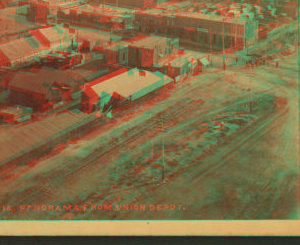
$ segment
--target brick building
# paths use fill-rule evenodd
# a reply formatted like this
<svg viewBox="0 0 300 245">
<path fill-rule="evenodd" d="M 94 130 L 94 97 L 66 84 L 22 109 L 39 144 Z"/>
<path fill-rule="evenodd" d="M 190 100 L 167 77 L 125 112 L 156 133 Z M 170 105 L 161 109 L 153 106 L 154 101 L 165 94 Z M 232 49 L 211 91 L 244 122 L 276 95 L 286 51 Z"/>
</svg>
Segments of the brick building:
<svg viewBox="0 0 300 245">
<path fill-rule="evenodd" d="M 224 49 L 235 47 L 238 49 L 243 49 L 248 44 L 254 43 L 258 38 L 258 26 L 256 22 L 248 22 L 243 19 L 227 18 L 219 16 L 213 16 L 197 13 L 176 12 L 172 13 L 165 12 L 162 10 L 149 10 L 143 11 L 136 11 L 135 19 L 138 30 L 143 33 L 152 33 L 174 37 L 178 37 L 181 42 L 185 42 L 191 44 L 195 44 L 209 49 L 218 50 L 223 50 L 223 39 L 224 41 Z"/>
<path fill-rule="evenodd" d="M 27 19 L 30 21 L 41 24 L 46 24 L 48 15 L 49 13 L 49 2 L 39 1 L 34 2 L 32 1 L 29 6 L 27 13 Z"/>
<path fill-rule="evenodd" d="M 44 67 L 34 74 L 17 73 L 11 74 L 6 74 L 1 81 L 0 85 L 2 89 L 9 90 L 8 105 L 20 105 L 32 108 L 35 111 L 44 111 L 50 109 L 52 109 L 55 104 L 62 101 L 67 102 L 72 99 L 72 93 L 78 92 L 84 83 L 84 79 L 80 79 L 74 74 L 65 72 Z"/>
<path fill-rule="evenodd" d="M 151 36 L 141 36 L 136 40 L 130 43 L 128 47 L 128 65 L 131 67 L 151 67 L 156 64 L 157 64 L 160 59 L 164 57 L 169 55 L 177 44 L 176 39 L 174 40 L 165 37 Z"/>
<path fill-rule="evenodd" d="M 182 50 L 178 50 L 178 51 L 160 60 L 157 65 L 154 66 L 157 70 L 173 78 L 179 78 L 183 77 L 187 75 L 192 75 L 197 73 L 201 71 L 209 65 L 209 59 L 206 55 L 205 57 L 201 54 L 194 52 L 187 52 Z"/>
<path fill-rule="evenodd" d="M 104 49 L 104 59 L 106 64 L 112 64 L 128 66 L 128 47 L 129 43 L 121 41 L 122 42 L 116 43 L 114 44 Z"/>
<path fill-rule="evenodd" d="M 124 7 L 133 8 L 152 8 L 156 6 L 156 0 L 93 0 L 90 2 L 94 3 L 98 3 L 111 5 Z"/>
<path fill-rule="evenodd" d="M 133 28 L 134 15 L 132 11 L 128 9 L 114 8 L 108 8 L 96 6 L 88 5 L 78 6 L 73 8 L 65 9 L 59 9 L 57 12 L 57 19 L 60 21 L 67 22 L 73 25 L 87 26 L 97 28 L 114 30 L 115 29 L 125 29 L 125 30 Z"/>
<path fill-rule="evenodd" d="M 87 112 L 91 112 L 97 110 L 103 111 L 105 107 L 111 106 L 113 108 L 118 106 L 120 101 L 134 101 L 166 85 L 171 83 L 173 79 L 159 72 L 152 72 L 141 70 L 136 69 L 128 70 L 125 67 L 112 73 L 97 79 L 81 87 L 82 91 L 82 109 Z"/>
</svg>

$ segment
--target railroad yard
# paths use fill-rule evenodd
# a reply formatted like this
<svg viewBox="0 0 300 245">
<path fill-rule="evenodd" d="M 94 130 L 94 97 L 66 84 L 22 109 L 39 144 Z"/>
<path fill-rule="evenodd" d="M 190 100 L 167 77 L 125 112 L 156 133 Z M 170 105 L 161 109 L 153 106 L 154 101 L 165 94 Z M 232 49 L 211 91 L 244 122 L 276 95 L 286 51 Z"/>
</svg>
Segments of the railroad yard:
<svg viewBox="0 0 300 245">
<path fill-rule="evenodd" d="M 286 1 L 284 5 L 277 3 L 217 3 L 190 1 L 164 1 L 156 5 L 154 1 L 108 1 L 107 6 L 99 0 L 73 2 L 69 0 L 54 2 L 14 3 L 13 7 L 1 9 L 0 50 L 0 220 L 7 220 L 230 220 L 296 220 L 300 218 L 299 128 L 298 47 L 298 18 L 293 1 Z"/>
<path fill-rule="evenodd" d="M 2 176 L 1 205 L 18 208 L 22 205 L 48 206 L 60 207 L 61 211 L 36 211 L 24 210 L 15 212 L 9 211 L 1 212 L 1 219 L 85 219 L 92 216 L 94 220 L 153 219 L 253 219 L 296 218 L 299 199 L 297 153 L 297 136 L 296 132 L 298 117 L 297 83 L 295 65 L 298 58 L 294 55 L 287 59 L 274 71 L 274 67 L 242 68 L 233 67 L 225 71 L 211 70 L 200 76 L 194 76 L 179 84 L 165 88 L 141 100 L 126 110 L 118 111 L 100 127 L 77 140 L 70 141 L 60 146 L 45 157 L 21 167 L 9 169 Z M 116 210 L 118 205 L 159 205 L 181 204 L 184 210 L 147 210 L 140 212 L 133 210 Z M 83 210 L 83 205 L 111 205 L 112 210 Z M 79 210 L 63 210 L 63 205 L 80 205 Z"/>
</svg>

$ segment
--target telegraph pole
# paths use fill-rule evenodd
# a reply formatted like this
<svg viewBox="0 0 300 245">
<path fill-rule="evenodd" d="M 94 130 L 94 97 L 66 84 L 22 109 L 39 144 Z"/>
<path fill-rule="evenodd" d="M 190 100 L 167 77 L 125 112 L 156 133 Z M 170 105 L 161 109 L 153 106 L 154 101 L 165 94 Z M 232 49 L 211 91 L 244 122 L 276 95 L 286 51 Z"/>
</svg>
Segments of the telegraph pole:
<svg viewBox="0 0 300 245">
<path fill-rule="evenodd" d="M 252 113 L 252 86 L 251 88 L 252 80 L 252 63 L 251 61 L 250 70 L 250 87 L 249 85 L 250 91 L 250 107 L 249 110 L 250 108 L 250 113 Z"/>
<path fill-rule="evenodd" d="M 210 45 L 211 57 L 212 59 L 212 29 L 210 26 Z"/>
<path fill-rule="evenodd" d="M 164 120 L 162 117 L 162 127 L 163 135 L 162 150 L 163 164 L 162 180 L 163 182 L 164 180 L 165 168 L 165 164 L 164 149 L 164 131 L 163 124 Z"/>
<path fill-rule="evenodd" d="M 225 54 L 224 39 L 224 24 L 223 22 L 222 31 L 222 36 L 223 50 L 223 64 L 224 74 L 225 72 Z"/>
</svg>

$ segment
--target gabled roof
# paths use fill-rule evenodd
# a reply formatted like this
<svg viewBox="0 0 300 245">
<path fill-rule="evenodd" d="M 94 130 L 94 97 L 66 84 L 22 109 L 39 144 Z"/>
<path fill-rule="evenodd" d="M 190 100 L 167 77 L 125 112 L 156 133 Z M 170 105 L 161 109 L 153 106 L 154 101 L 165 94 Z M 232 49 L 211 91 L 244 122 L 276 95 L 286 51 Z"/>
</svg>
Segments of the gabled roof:
<svg viewBox="0 0 300 245">
<path fill-rule="evenodd" d="M 121 99 L 126 98 L 132 97 L 133 100 L 138 98 L 148 93 L 161 86 L 172 81 L 172 79 L 165 75 L 159 72 L 154 73 L 147 71 L 141 71 L 137 69 L 132 69 L 113 76 L 104 81 L 101 81 L 97 83 L 88 84 L 87 95 L 90 97 L 98 96 L 99 98 L 104 93 L 113 96 L 119 95 Z"/>
<path fill-rule="evenodd" d="M 8 56 L 0 49 L 0 65 L 3 65 L 9 62 L 10 62 L 10 60 Z"/>
<path fill-rule="evenodd" d="M 38 39 L 38 42 L 42 44 L 43 46 L 48 47 L 50 46 L 50 42 L 46 36 L 38 29 L 30 31 L 29 32 L 33 38 L 34 37 L 37 41 Z"/>
<path fill-rule="evenodd" d="M 81 89 L 86 92 L 86 94 L 90 97 L 92 97 L 96 95 L 94 91 L 92 90 L 91 89 L 92 86 L 99 84 L 112 78 L 119 75 L 124 73 L 128 71 L 126 68 L 122 68 L 118 70 L 101 77 L 96 79 L 93 81 L 89 83 L 82 86 Z"/>
<path fill-rule="evenodd" d="M 43 50 L 45 48 L 38 44 L 38 41 L 32 37 L 30 38 L 23 38 L 11 41 L 12 42 L 5 43 L 0 45 L 0 49 L 5 55 L 10 60 L 17 59 L 15 58 L 25 57 L 33 53 L 39 52 Z"/>
<path fill-rule="evenodd" d="M 4 77 L 1 82 L 1 86 L 7 88 L 13 89 L 33 94 L 38 94 L 47 95 L 47 91 L 50 87 L 55 86 L 68 88 L 72 89 L 74 83 L 78 81 L 80 78 L 67 73 L 66 72 L 53 69 L 46 67 L 42 67 L 38 72 L 34 74 L 22 73 L 7 73 Z"/>
<path fill-rule="evenodd" d="M 38 30 L 42 33 L 42 35 L 46 37 L 49 42 L 52 43 L 58 41 L 59 41 L 63 38 L 64 34 L 63 34 L 65 30 L 64 28 L 56 27 L 51 27 L 47 28 L 42 28 Z"/>
</svg>

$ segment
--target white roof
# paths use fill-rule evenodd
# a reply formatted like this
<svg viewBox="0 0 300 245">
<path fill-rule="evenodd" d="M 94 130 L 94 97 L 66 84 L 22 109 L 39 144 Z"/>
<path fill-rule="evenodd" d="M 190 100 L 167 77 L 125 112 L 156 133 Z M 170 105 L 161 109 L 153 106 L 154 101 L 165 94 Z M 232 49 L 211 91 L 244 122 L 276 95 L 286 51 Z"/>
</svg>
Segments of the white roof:
<svg viewBox="0 0 300 245">
<path fill-rule="evenodd" d="M 100 97 L 103 92 L 111 95 L 115 92 L 125 98 L 127 98 L 156 83 L 162 81 L 167 83 L 173 80 L 167 76 L 157 72 L 155 73 L 150 72 L 146 71 L 142 71 L 146 76 L 141 75 L 139 69 L 133 69 L 100 83 L 95 85 L 91 87 Z M 147 91 L 150 92 L 150 90 Z"/>
<path fill-rule="evenodd" d="M 64 36 L 64 32 L 66 32 L 66 30 L 65 28 L 57 27 L 52 27 L 48 28 L 42 28 L 38 30 L 52 43 L 56 41 L 60 41 L 63 37 Z"/>
<path fill-rule="evenodd" d="M 6 43 L 0 45 L 0 48 L 5 55 L 11 60 L 18 58 L 25 57 L 32 53 L 38 52 L 42 50 L 43 49 L 34 38 L 30 37 L 32 38 L 23 38 L 19 39 Z M 38 45 L 32 45 L 32 42 L 34 39 L 37 44 Z"/>
</svg>

